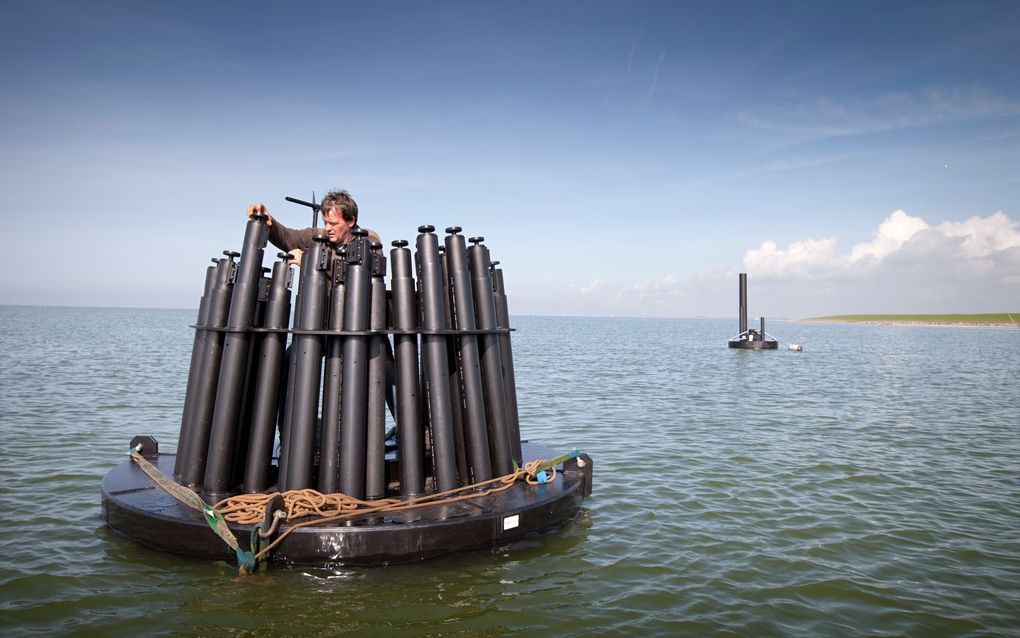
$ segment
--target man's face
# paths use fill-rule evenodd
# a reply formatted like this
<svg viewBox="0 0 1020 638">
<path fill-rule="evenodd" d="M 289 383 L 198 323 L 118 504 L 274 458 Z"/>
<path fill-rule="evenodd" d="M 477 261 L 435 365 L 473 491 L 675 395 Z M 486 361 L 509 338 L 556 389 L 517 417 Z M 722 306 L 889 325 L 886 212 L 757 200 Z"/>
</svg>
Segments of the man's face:
<svg viewBox="0 0 1020 638">
<path fill-rule="evenodd" d="M 336 244 L 341 245 L 347 242 L 350 237 L 350 231 L 354 224 L 354 220 L 348 221 L 344 220 L 339 209 L 335 207 L 323 212 L 323 220 L 325 229 L 330 242 Z"/>
</svg>

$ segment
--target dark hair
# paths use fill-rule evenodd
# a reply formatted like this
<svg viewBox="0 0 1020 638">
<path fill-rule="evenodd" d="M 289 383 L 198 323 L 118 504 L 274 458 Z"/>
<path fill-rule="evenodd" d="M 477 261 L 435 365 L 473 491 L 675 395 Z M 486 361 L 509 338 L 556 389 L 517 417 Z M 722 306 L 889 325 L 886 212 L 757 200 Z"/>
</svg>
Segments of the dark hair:
<svg viewBox="0 0 1020 638">
<path fill-rule="evenodd" d="M 339 209 L 344 220 L 357 222 L 358 218 L 358 208 L 356 203 L 347 191 L 342 189 L 337 189 L 329 192 L 324 196 L 320 204 L 324 215 L 328 211 L 335 207 Z"/>
</svg>

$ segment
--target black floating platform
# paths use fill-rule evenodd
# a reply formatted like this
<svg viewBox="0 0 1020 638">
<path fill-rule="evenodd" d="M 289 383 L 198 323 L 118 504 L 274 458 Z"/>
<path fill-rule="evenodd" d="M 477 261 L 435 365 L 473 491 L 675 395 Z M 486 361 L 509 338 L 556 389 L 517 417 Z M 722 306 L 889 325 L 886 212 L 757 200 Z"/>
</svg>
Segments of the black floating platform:
<svg viewBox="0 0 1020 638">
<path fill-rule="evenodd" d="M 762 340 L 732 339 L 728 343 L 730 348 L 766 350 L 778 349 L 778 341 L 767 339 Z"/>
<path fill-rule="evenodd" d="M 584 454 L 582 466 L 571 460 L 550 484 L 530 485 L 522 481 L 504 492 L 457 502 L 398 512 L 371 513 L 330 524 L 302 527 L 289 534 L 268 556 L 269 561 L 287 564 L 335 566 L 370 566 L 414 562 L 457 551 L 470 550 L 509 543 L 560 527 L 577 516 L 584 496 L 591 493 L 591 460 Z M 203 558 L 233 560 L 233 553 L 209 527 L 200 512 L 181 503 L 156 484 L 129 459 L 112 469 L 102 480 L 102 516 L 116 533 L 157 550 Z M 523 445 L 524 461 L 555 458 L 560 453 L 526 441 Z M 163 472 L 172 475 L 175 455 L 163 454 L 146 457 Z M 243 549 L 249 549 L 250 526 L 229 525 Z M 289 526 L 282 524 L 278 534 Z"/>
</svg>

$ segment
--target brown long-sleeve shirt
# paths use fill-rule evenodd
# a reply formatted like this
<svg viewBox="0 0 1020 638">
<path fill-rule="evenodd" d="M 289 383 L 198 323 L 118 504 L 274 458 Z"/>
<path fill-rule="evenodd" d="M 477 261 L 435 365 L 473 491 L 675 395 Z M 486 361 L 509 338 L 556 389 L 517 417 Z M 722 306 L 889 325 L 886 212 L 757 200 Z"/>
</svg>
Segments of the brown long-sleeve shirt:
<svg viewBox="0 0 1020 638">
<path fill-rule="evenodd" d="M 284 252 L 288 252 L 295 249 L 308 250 L 313 244 L 313 238 L 320 232 L 324 232 L 321 228 L 317 229 L 312 227 L 301 229 L 292 229 L 288 228 L 274 218 L 272 224 L 269 228 L 269 242 Z M 375 243 L 382 243 L 377 231 L 355 225 L 353 229 L 361 228 L 368 232 L 368 241 Z"/>
</svg>

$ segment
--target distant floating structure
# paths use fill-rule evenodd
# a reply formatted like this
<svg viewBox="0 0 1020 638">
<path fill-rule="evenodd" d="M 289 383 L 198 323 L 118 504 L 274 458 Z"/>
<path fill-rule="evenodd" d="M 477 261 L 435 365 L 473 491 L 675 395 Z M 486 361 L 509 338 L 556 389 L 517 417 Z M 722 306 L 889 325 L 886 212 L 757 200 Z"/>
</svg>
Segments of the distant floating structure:
<svg viewBox="0 0 1020 638">
<path fill-rule="evenodd" d="M 739 334 L 728 341 L 729 348 L 756 349 L 778 349 L 778 341 L 765 333 L 765 317 L 760 317 L 760 330 L 749 329 L 747 319 L 747 273 L 739 273 Z"/>
</svg>

